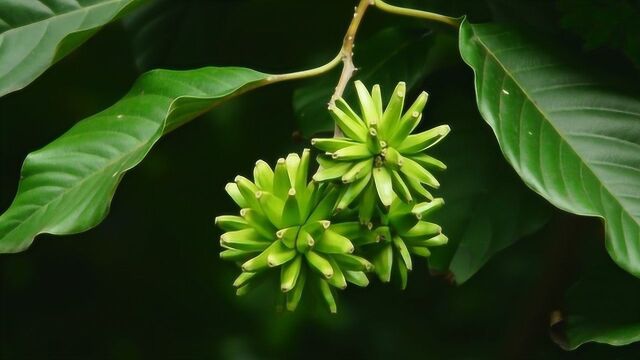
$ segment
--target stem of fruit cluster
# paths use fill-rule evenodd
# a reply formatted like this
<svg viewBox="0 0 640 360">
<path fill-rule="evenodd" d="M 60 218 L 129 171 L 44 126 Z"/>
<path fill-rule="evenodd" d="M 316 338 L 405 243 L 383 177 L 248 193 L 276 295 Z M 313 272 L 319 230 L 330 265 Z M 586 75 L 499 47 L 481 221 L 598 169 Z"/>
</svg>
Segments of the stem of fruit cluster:
<svg viewBox="0 0 640 360">
<path fill-rule="evenodd" d="M 319 67 L 303 71 L 285 74 L 275 75 L 268 78 L 266 82 L 276 82 L 304 78 L 321 74 L 330 70 L 337 66 L 341 61 L 343 65 L 341 75 L 329 102 L 329 106 L 332 106 L 338 98 L 341 98 L 348 83 L 357 69 L 354 64 L 353 59 L 353 51 L 356 34 L 360 25 L 365 12 L 372 3 L 372 0 L 360 0 L 358 4 L 355 8 L 353 16 L 343 40 L 342 46 L 335 58 L 328 63 Z M 342 131 L 336 126 L 334 132 L 334 136 L 340 136 Z"/>
<path fill-rule="evenodd" d="M 378 8 L 383 11 L 400 15 L 409 16 L 443 23 L 453 26 L 457 28 L 460 24 L 460 19 L 453 18 L 438 14 L 409 8 L 405 8 L 391 5 L 381 0 L 359 0 L 359 4 L 355 7 L 353 16 L 343 40 L 342 46 L 338 54 L 329 62 L 321 66 L 307 70 L 284 74 L 273 75 L 267 78 L 265 82 L 259 83 L 256 87 L 270 83 L 311 77 L 322 74 L 336 67 L 342 62 L 343 65 L 340 77 L 328 105 L 332 106 L 343 94 L 347 85 L 353 76 L 357 69 L 354 64 L 353 59 L 353 49 L 355 45 L 355 37 L 365 12 L 370 5 Z M 334 132 L 334 137 L 342 135 L 341 131 L 336 124 Z"/>
<path fill-rule="evenodd" d="M 358 6 L 356 6 L 352 19 L 343 40 L 342 46 L 336 57 L 329 62 L 319 67 L 297 72 L 269 76 L 266 81 L 270 83 L 291 80 L 299 79 L 316 76 L 326 72 L 334 68 L 342 62 L 343 68 L 339 81 L 331 98 L 330 104 L 334 104 L 335 100 L 341 97 L 345 89 L 348 82 L 351 78 L 356 69 L 353 62 L 353 49 L 355 40 L 355 36 L 365 11 L 371 3 L 371 0 L 360 0 Z"/>
<path fill-rule="evenodd" d="M 334 92 L 329 102 L 329 107 L 333 106 L 336 100 L 342 96 L 348 83 L 357 69 L 354 64 L 353 59 L 353 50 L 355 41 L 355 37 L 365 12 L 371 3 L 370 0 L 361 0 L 355 9 L 352 20 L 343 39 L 343 44 L 341 48 L 340 54 L 342 58 L 343 66 L 342 71 Z M 342 136 L 342 132 L 336 123 L 334 130 L 334 137 Z"/>
<path fill-rule="evenodd" d="M 338 82 L 329 103 L 331 105 L 342 96 L 348 83 L 357 69 L 354 64 L 353 59 L 353 49 L 355 45 L 355 37 L 365 12 L 369 6 L 373 6 L 383 11 L 395 14 L 414 17 L 443 23 L 453 26 L 457 28 L 460 23 L 460 19 L 450 17 L 430 12 L 409 8 L 400 7 L 389 4 L 382 0 L 359 0 L 358 4 L 355 8 L 354 14 L 343 40 L 342 46 L 339 52 L 330 62 L 318 67 L 306 70 L 290 73 L 273 75 L 267 78 L 261 85 L 283 81 L 301 79 L 320 75 L 329 71 L 337 66 L 342 62 L 343 68 Z"/>
<path fill-rule="evenodd" d="M 354 72 L 357 70 L 353 61 L 353 49 L 355 41 L 355 37 L 365 12 L 371 3 L 371 0 L 360 0 L 358 5 L 355 9 L 352 20 L 343 39 L 343 44 L 340 53 L 342 57 L 343 67 L 338 83 L 332 96 L 329 103 L 330 106 L 334 104 L 336 100 L 342 96 L 346 87 Z"/>
<path fill-rule="evenodd" d="M 400 7 L 389 4 L 382 0 L 371 0 L 373 6 L 383 11 L 399 15 L 408 16 L 439 22 L 458 28 L 462 19 L 460 19 L 446 16 L 435 13 L 420 10 L 409 8 Z"/>
</svg>

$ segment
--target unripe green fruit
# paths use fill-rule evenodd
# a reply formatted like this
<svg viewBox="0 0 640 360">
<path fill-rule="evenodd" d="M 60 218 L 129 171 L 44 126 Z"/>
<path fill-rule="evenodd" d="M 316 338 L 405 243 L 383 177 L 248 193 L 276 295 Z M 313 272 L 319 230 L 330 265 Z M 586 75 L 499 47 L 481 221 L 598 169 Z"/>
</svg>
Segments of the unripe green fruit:
<svg viewBox="0 0 640 360">
<path fill-rule="evenodd" d="M 406 89 L 403 81 L 397 85 L 384 111 L 378 85 L 374 86 L 374 90 L 371 95 L 361 82 L 355 83 L 360 105 L 360 116 L 343 99 L 339 99 L 328 109 L 345 136 L 338 138 L 320 138 L 312 139 L 312 144 L 326 153 L 318 158 L 320 168 L 313 178 L 317 181 L 340 180 L 343 184 L 337 206 L 338 211 L 345 208 L 359 198 L 362 199 L 360 206 L 360 222 L 370 223 L 375 205 L 370 203 L 369 194 L 373 193 L 387 210 L 397 196 L 405 202 L 434 199 L 424 185 L 438 189 L 439 183 L 431 173 L 431 169 L 441 170 L 447 168 L 442 162 L 423 153 L 426 150 L 436 144 L 446 136 L 450 130 L 449 125 L 442 125 L 423 132 L 410 135 L 418 125 L 422 117 L 421 113 L 427 101 L 427 95 L 424 91 L 402 116 Z"/>
<path fill-rule="evenodd" d="M 238 296 L 249 292 L 264 274 L 279 272 L 280 290 L 285 294 L 287 310 L 294 311 L 301 299 L 305 287 L 314 286 L 331 311 L 337 311 L 334 295 L 335 289 L 345 289 L 348 282 L 360 286 L 368 286 L 367 272 L 374 271 L 383 282 L 390 282 L 393 273 L 398 274 L 402 288 L 406 288 L 408 275 L 413 266 L 412 255 L 428 257 L 430 247 L 446 244 L 447 238 L 439 225 L 427 221 L 427 216 L 444 204 L 442 199 L 434 199 L 424 186 L 438 187 L 439 183 L 428 169 L 446 169 L 442 162 L 422 152 L 440 141 L 450 131 L 446 124 L 415 135 L 410 135 L 419 123 L 427 97 L 426 92 L 422 94 L 403 116 L 405 84 L 399 82 L 384 112 L 379 85 L 374 86 L 371 95 L 360 81 L 356 83 L 362 118 L 341 98 L 329 110 L 346 137 L 312 140 L 312 144 L 326 153 L 317 157 L 320 168 L 308 182 L 309 150 L 305 149 L 301 156 L 293 154 L 278 160 L 274 168 L 261 160 L 256 163 L 252 180 L 239 176 L 224 188 L 241 209 L 240 216 L 224 215 L 216 218 L 216 224 L 226 232 L 220 237 L 221 258 L 237 262 L 243 271 L 234 282 Z"/>
<path fill-rule="evenodd" d="M 375 271 L 382 282 L 390 282 L 393 271 L 399 275 L 401 286 L 404 290 L 407 284 L 407 273 L 412 270 L 413 264 L 411 255 L 426 257 L 430 256 L 429 248 L 444 245 L 448 242 L 448 238 L 443 234 L 440 226 L 428 221 L 429 215 L 444 205 L 444 201 L 440 198 L 433 199 L 432 201 L 415 204 L 408 204 L 397 198 L 391 204 L 388 214 L 382 214 L 380 226 L 372 231 L 377 237 L 377 241 L 361 245 L 362 251 L 368 255 L 375 267 Z"/>
<path fill-rule="evenodd" d="M 355 248 L 348 236 L 359 234 L 363 227 L 358 222 L 330 222 L 340 191 L 336 184 L 308 182 L 309 150 L 305 149 L 301 155 L 289 154 L 286 159 L 279 159 L 274 169 L 263 161 L 258 161 L 254 169 L 254 181 L 238 176 L 234 183 L 230 183 L 225 187 L 231 197 L 242 209 L 239 216 L 224 215 L 216 218 L 216 223 L 224 232 L 219 241 L 224 249 L 221 253 L 221 258 L 236 261 L 241 265 L 242 272 L 235 282 L 239 296 L 251 289 L 254 280 L 258 275 L 271 271 L 280 271 L 280 290 L 286 294 L 286 309 L 293 311 L 297 307 L 306 284 L 317 286 L 332 312 L 337 311 L 332 288 L 345 289 L 348 281 L 359 286 L 366 286 L 368 281 L 364 272 L 372 270 L 373 266 L 368 261 L 352 254 Z"/>
</svg>

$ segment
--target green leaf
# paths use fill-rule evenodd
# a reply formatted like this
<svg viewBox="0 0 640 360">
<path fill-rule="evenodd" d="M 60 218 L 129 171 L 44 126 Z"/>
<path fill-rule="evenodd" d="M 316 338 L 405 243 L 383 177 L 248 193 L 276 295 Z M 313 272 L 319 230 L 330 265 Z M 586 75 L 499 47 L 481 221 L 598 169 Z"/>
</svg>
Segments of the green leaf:
<svg viewBox="0 0 640 360">
<path fill-rule="evenodd" d="M 460 50 L 464 59 L 475 71 L 477 101 L 481 114 L 493 129 L 504 155 L 528 186 L 559 208 L 576 214 L 602 217 L 606 223 L 606 247 L 611 257 L 623 268 L 636 276 L 640 276 L 640 100 L 637 94 L 621 90 L 603 81 L 591 71 L 584 70 L 581 64 L 555 49 L 541 44 L 510 28 L 493 24 L 473 25 L 466 22 L 461 27 Z"/>
<path fill-rule="evenodd" d="M 445 78 L 454 78 L 442 88 L 427 89 L 433 93 L 434 100 L 426 107 L 424 115 L 429 127 L 445 123 L 451 126 L 452 131 L 443 142 L 433 149 L 432 155 L 446 164 L 448 169 L 435 173 L 442 186 L 433 194 L 445 200 L 445 206 L 434 214 L 434 221 L 442 226 L 449 239 L 447 246 L 432 248 L 432 255 L 429 259 L 430 267 L 442 271 L 451 270 L 457 284 L 463 283 L 473 276 L 497 253 L 539 229 L 549 220 L 550 206 L 542 199 L 526 187 L 504 159 L 489 128 L 484 124 L 475 106 L 472 89 L 460 89 L 459 82 L 466 78 L 464 69 L 454 68 L 449 72 L 441 75 Z"/>
<path fill-rule="evenodd" d="M 79 46 L 103 26 L 117 18 L 135 5 L 139 4 L 142 0 L 80 0 L 74 1 L 52 0 L 19 0 L 0 3 L 0 96 L 23 88 L 37 78 L 49 67 Z"/>
<path fill-rule="evenodd" d="M 552 317 L 551 332 L 552 339 L 565 350 L 573 350 L 588 342 L 594 342 L 620 346 L 640 341 L 640 308 L 637 303 L 640 296 L 640 281 L 614 265 L 606 257 L 598 245 L 592 252 L 596 256 L 590 256 L 582 261 L 587 267 L 579 281 L 571 287 L 565 295 L 562 311 L 556 311 Z M 592 244 L 599 245 L 598 241 L 592 241 Z"/>
<path fill-rule="evenodd" d="M 244 68 L 219 68 L 210 67 L 189 71 L 175 71 L 159 70 L 148 72 L 141 77 L 126 96 L 109 108 L 78 123 L 66 133 L 43 148 L 28 155 L 23 166 L 17 195 L 8 210 L 0 216 L 0 252 L 17 252 L 27 248 L 38 234 L 45 233 L 60 235 L 82 232 L 98 224 L 107 214 L 112 197 L 124 173 L 139 163 L 162 135 L 205 112 L 222 100 L 263 84 L 268 75 Z"/>
<path fill-rule="evenodd" d="M 455 62 L 455 41 L 453 37 L 447 34 L 435 34 L 423 29 L 387 28 L 377 33 L 370 38 L 359 43 L 355 51 L 354 58 L 355 63 L 359 70 L 355 73 L 354 80 L 362 80 L 369 88 L 377 83 L 381 85 L 383 92 L 383 98 L 387 99 L 399 80 L 406 81 L 408 93 L 415 90 L 415 86 L 421 83 L 422 79 L 435 70 L 449 65 Z M 333 76 L 325 76 L 294 92 L 294 109 L 301 131 L 305 136 L 309 137 L 316 133 L 324 131 L 333 131 L 334 123 L 327 110 L 327 104 L 333 93 L 338 75 Z M 355 92 L 351 83 L 345 90 L 344 98 L 349 102 L 355 103 Z"/>
</svg>

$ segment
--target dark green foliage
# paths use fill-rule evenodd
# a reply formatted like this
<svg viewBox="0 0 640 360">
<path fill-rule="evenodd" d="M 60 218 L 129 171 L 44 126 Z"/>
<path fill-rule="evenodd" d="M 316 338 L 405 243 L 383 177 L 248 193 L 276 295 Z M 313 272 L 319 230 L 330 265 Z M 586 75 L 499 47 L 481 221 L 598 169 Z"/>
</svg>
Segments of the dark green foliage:
<svg viewBox="0 0 640 360">
<path fill-rule="evenodd" d="M 209 66 L 240 66 L 270 73 L 281 73 L 319 66 L 335 56 L 356 1 L 330 0 L 324 2 L 237 0 L 150 1 L 138 10 L 128 6 L 146 2 L 108 1 L 112 9 L 57 28 L 45 19 L 76 4 L 60 0 L 28 0 L 0 3 L 0 95 L 22 88 L 55 63 L 45 74 L 23 90 L 0 98 L 0 210 L 5 211 L 18 191 L 22 161 L 33 150 L 58 148 L 54 156 L 28 159 L 19 193 L 27 206 L 0 216 L 0 249 L 17 251 L 37 232 L 74 233 L 96 225 L 105 213 L 118 184 L 107 220 L 89 232 L 61 237 L 46 235 L 25 253 L 0 255 L 0 359 L 77 358 L 151 359 L 160 358 L 447 358 L 636 359 L 638 352 L 638 279 L 628 273 L 638 273 L 637 229 L 638 118 L 638 3 L 633 1 L 467 0 L 387 0 L 395 5 L 414 7 L 496 25 L 463 26 L 462 56 L 478 73 L 478 105 L 474 103 L 473 76 L 460 60 L 455 29 L 413 18 L 391 16 L 371 7 L 358 33 L 355 50 L 356 76 L 369 84 L 381 83 L 387 94 L 398 81 L 406 81 L 411 99 L 424 89 L 431 94 L 420 132 L 446 122 L 453 131 L 433 153 L 449 167 L 437 176 L 442 185 L 436 194 L 447 202 L 433 220 L 444 227 L 450 244 L 433 250 L 428 262 L 413 258 L 411 280 L 404 291 L 377 283 L 341 295 L 338 315 L 325 314 L 322 291 L 312 287 L 295 314 L 274 313 L 276 278 L 255 289 L 255 296 L 237 298 L 230 287 L 237 269 L 218 259 L 219 243 L 212 216 L 236 210 L 222 189 L 237 174 L 250 174 L 256 158 L 272 163 L 285 153 L 301 151 L 316 132 L 330 132 L 334 125 L 324 111 L 338 76 L 337 70 L 307 81 L 282 83 L 235 98 L 200 116 L 221 94 L 205 91 L 207 99 L 184 102 L 178 112 L 163 110 L 143 146 L 117 162 L 115 177 L 81 182 L 83 191 L 72 201 L 51 200 L 24 186 L 31 175 L 44 184 L 40 191 L 55 192 L 52 181 L 72 178 L 53 171 L 89 171 L 99 163 L 65 153 L 67 132 L 100 125 L 95 115 L 121 100 L 143 71 L 159 67 L 186 70 Z M 524 126 L 540 125 L 549 136 L 528 153 L 543 156 L 542 170 L 532 164 L 533 157 L 517 158 L 514 133 L 520 125 L 511 120 L 501 129 L 493 119 L 507 119 L 517 106 L 513 96 L 546 110 L 572 101 L 583 107 L 575 113 L 545 116 L 526 113 Z M 216 75 L 192 88 L 174 83 L 177 73 L 162 71 L 150 77 L 165 76 L 161 81 L 144 82 L 144 89 L 172 97 L 203 96 L 199 90 L 215 88 Z M 38 30 L 47 22 L 49 40 L 15 68 L 9 60 L 32 42 L 6 40 L 22 26 Z M 556 90 L 544 97 L 537 86 L 560 85 L 577 78 L 598 81 L 580 91 Z M 610 139 L 580 142 L 552 132 L 578 128 L 585 133 Z M 556 59 L 557 53 L 567 66 L 543 68 L 530 77 L 517 70 Z M 191 120 L 199 119 L 168 134 L 163 131 L 165 119 Z M 6 237 L 3 230 L 34 225 L 28 236 Z M 581 178 L 575 169 L 591 165 L 596 176 Z M 135 102 L 132 113 L 144 114 L 155 107 Z M 597 215 L 606 220 L 567 215 L 549 204 L 583 215 Z M 79 0 L 77 6 L 97 6 L 101 0 Z M 99 143 L 112 152 L 111 137 L 102 136 Z M 122 174 L 145 157 L 143 161 L 120 182 Z M 573 173 L 561 182 L 561 169 Z M 45 216 L 28 214 L 38 207 Z M 569 147 L 581 156 L 567 157 Z M 32 10 L 17 13 L 15 5 Z M 502 34 L 482 33 L 497 28 Z M 95 149 L 90 138 L 85 149 Z M 119 130 L 131 130 L 129 121 Z"/>
<path fill-rule="evenodd" d="M 561 22 L 562 26 L 578 36 L 583 40 L 585 49 L 592 50 L 603 48 L 615 49 L 625 54 L 636 66 L 640 66 L 640 28 L 636 22 L 640 16 L 640 2 L 632 0 L 595 0 L 591 1 L 575 0 L 560 0 L 558 6 L 562 15 Z"/>
</svg>

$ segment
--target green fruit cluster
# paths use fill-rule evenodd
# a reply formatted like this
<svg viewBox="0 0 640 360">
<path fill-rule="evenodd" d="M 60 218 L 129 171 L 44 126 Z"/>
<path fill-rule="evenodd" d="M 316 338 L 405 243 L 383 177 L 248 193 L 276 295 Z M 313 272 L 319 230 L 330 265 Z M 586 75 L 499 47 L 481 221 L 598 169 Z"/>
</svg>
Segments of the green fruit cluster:
<svg viewBox="0 0 640 360">
<path fill-rule="evenodd" d="M 367 286 L 369 281 L 364 271 L 372 271 L 373 265 L 364 258 L 354 255 L 355 246 L 351 239 L 356 239 L 363 229 L 359 222 L 340 221 L 332 217 L 339 192 L 338 187 L 333 184 L 308 181 L 310 151 L 306 148 L 301 155 L 291 154 L 278 160 L 274 169 L 263 161 L 257 161 L 254 170 L 254 182 L 240 176 L 226 186 L 226 190 L 241 209 L 240 216 L 218 216 L 215 223 L 226 232 L 220 237 L 220 244 L 225 249 L 221 253 L 221 258 L 237 261 L 241 264 L 242 272 L 235 282 L 238 295 L 244 294 L 255 285 L 255 279 L 273 269 L 280 269 L 280 290 L 286 294 L 286 308 L 292 311 L 296 309 L 306 285 L 317 286 L 333 313 L 337 310 L 331 287 L 342 289 L 347 288 L 347 282 L 360 286 Z"/>
<path fill-rule="evenodd" d="M 444 125 L 416 134 L 411 134 L 420 122 L 428 94 L 423 92 L 403 115 L 405 84 L 399 83 L 384 111 L 379 85 L 374 86 L 370 94 L 361 82 L 355 82 L 362 114 L 358 114 L 341 98 L 329 110 L 345 136 L 327 139 L 313 139 L 312 144 L 324 152 L 316 157 L 320 167 L 309 182 L 310 152 L 307 148 L 300 155 L 292 154 L 278 160 L 273 168 L 261 160 L 256 163 L 252 181 L 239 175 L 225 190 L 241 209 L 239 215 L 224 215 L 216 218 L 216 224 L 225 232 L 219 240 L 222 247 L 221 258 L 239 263 L 242 271 L 234 283 L 238 295 L 243 295 L 259 283 L 261 277 L 279 272 L 279 283 L 286 308 L 291 311 L 296 309 L 305 288 L 315 287 L 332 312 L 336 312 L 335 291 L 345 289 L 349 283 L 364 287 L 369 284 L 368 272 L 375 271 L 382 282 L 390 282 L 393 273 L 397 274 L 402 288 L 406 288 L 408 273 L 412 268 L 412 255 L 426 257 L 430 255 L 429 247 L 447 244 L 447 239 L 440 226 L 425 219 L 445 203 L 442 199 L 433 197 L 423 185 L 436 188 L 440 185 L 430 171 L 447 168 L 442 162 L 425 154 L 425 150 L 439 142 L 450 130 Z"/>
</svg>

